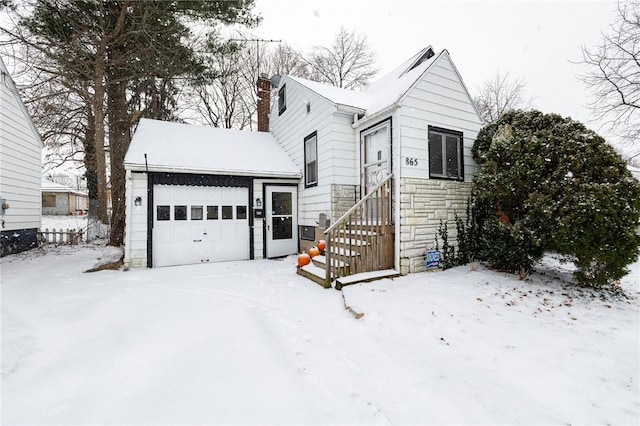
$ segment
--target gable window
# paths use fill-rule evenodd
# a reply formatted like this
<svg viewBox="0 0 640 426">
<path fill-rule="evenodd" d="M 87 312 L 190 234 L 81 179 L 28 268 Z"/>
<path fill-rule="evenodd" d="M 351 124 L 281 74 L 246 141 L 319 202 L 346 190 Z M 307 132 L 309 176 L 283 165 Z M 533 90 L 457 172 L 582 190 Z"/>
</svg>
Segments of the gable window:
<svg viewBox="0 0 640 426">
<path fill-rule="evenodd" d="M 463 166 L 463 133 L 458 131 L 450 130 L 429 126 L 428 133 L 429 163 L 429 177 L 436 178 L 462 180 L 464 179 Z"/>
<path fill-rule="evenodd" d="M 284 85 L 279 89 L 278 94 L 278 105 L 279 115 L 281 115 L 286 109 L 286 85 Z"/>
<path fill-rule="evenodd" d="M 309 187 L 316 186 L 318 182 L 318 173 L 317 150 L 317 132 L 315 132 L 304 139 L 304 151 L 305 173 L 305 187 Z"/>
</svg>

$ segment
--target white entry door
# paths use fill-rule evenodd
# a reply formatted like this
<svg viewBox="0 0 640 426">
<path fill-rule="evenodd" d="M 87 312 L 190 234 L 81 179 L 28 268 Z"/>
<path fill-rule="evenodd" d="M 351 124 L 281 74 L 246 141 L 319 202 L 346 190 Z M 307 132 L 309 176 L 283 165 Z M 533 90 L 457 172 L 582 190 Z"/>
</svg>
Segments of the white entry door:
<svg viewBox="0 0 640 426">
<path fill-rule="evenodd" d="M 367 194 L 387 177 L 391 171 L 389 158 L 390 154 L 390 130 L 388 122 L 385 123 L 363 133 L 362 136 L 362 182 L 365 194 Z"/>
<path fill-rule="evenodd" d="M 297 187 L 293 186 L 274 186 L 268 185 L 265 191 L 265 198 L 266 254 L 268 258 L 283 256 L 296 253 L 298 246 L 297 217 Z"/>
<path fill-rule="evenodd" d="M 248 188 L 216 187 L 172 185 L 154 185 L 153 267 L 193 264 L 198 263 L 249 259 L 250 245 L 248 215 Z"/>
</svg>

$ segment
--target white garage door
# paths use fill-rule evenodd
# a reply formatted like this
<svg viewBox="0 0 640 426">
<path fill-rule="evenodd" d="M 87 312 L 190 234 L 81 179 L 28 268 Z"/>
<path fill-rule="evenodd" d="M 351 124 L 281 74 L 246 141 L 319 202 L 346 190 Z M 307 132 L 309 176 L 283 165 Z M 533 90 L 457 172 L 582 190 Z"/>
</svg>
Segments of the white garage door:
<svg viewBox="0 0 640 426">
<path fill-rule="evenodd" d="M 153 267 L 249 259 L 250 242 L 249 238 L 248 207 L 248 188 L 186 186 L 174 185 L 154 185 Z"/>
</svg>

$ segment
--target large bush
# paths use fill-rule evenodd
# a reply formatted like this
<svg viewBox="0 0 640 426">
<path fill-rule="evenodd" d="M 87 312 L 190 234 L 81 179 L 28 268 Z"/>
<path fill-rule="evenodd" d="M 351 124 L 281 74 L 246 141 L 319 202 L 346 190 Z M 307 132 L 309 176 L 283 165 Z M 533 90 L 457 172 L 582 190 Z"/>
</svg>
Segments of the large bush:
<svg viewBox="0 0 640 426">
<path fill-rule="evenodd" d="M 596 285 L 606 284 L 625 276 L 627 266 L 638 258 L 640 240 L 637 231 L 640 220 L 640 186 L 627 169 L 625 163 L 601 137 L 578 122 L 553 114 L 544 114 L 538 111 L 512 111 L 502 116 L 497 122 L 487 126 L 480 131 L 472 150 L 474 158 L 481 168 L 474 179 L 474 205 L 482 207 L 473 212 L 484 230 L 481 239 L 480 256 L 496 268 L 520 272 L 527 271 L 542 255 L 544 251 L 556 251 L 575 263 L 577 270 L 575 276 L 581 283 Z"/>
</svg>

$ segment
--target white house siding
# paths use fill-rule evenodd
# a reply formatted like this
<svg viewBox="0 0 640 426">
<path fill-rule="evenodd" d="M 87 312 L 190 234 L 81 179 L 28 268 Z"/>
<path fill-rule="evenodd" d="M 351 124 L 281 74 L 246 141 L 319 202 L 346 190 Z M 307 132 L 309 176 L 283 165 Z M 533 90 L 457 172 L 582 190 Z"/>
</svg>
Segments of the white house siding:
<svg viewBox="0 0 640 426">
<path fill-rule="evenodd" d="M 34 238 L 29 244 L 35 243 L 35 231 L 40 227 L 41 217 L 41 155 L 42 143 L 33 124 L 3 63 L 0 61 L 0 198 L 5 199 L 10 206 L 3 217 L 2 234 L 3 249 L 9 245 L 15 246 L 17 242 L 10 242 L 12 238 L 23 239 L 22 235 L 29 235 L 29 239 Z"/>
<path fill-rule="evenodd" d="M 147 174 L 139 172 L 131 172 L 126 184 L 126 197 L 132 200 L 139 196 L 142 200 L 142 204 L 139 208 L 135 207 L 133 202 L 128 202 L 127 206 L 129 210 L 126 215 L 125 234 L 125 250 L 124 263 L 129 267 L 147 267 L 147 210 L 149 201 L 147 195 Z"/>
<path fill-rule="evenodd" d="M 455 216 L 465 219 L 467 202 L 471 192 L 471 183 L 443 180 L 412 178 L 401 178 L 400 183 L 400 203 L 399 240 L 400 272 L 403 274 L 426 271 L 425 262 L 426 250 L 435 249 L 436 238 L 440 222 L 448 223 L 449 237 L 449 243 L 453 243 L 456 239 Z"/>
<path fill-rule="evenodd" d="M 471 155 L 471 148 L 482 125 L 469 96 L 452 63 L 446 52 L 433 64 L 429 70 L 406 95 L 398 112 L 400 129 L 397 133 L 401 139 L 400 170 L 400 184 L 399 225 L 396 250 L 402 274 L 426 270 L 424 265 L 426 250 L 435 248 L 435 238 L 441 220 L 450 224 L 450 242 L 455 243 L 456 238 L 454 220 L 455 214 L 465 218 L 467 201 L 471 191 L 471 183 L 476 167 Z M 428 143 L 428 129 L 429 125 L 463 132 L 464 182 L 429 178 Z M 407 158 L 417 160 L 417 165 L 407 164 Z"/>
<path fill-rule="evenodd" d="M 428 125 L 434 126 L 462 132 L 464 140 L 464 169 L 465 181 L 470 182 L 475 171 L 475 164 L 471 155 L 471 148 L 482 125 L 470 98 L 448 55 L 445 53 L 431 66 L 429 70 L 406 95 L 402 103 L 400 114 L 402 141 L 402 149 L 400 161 L 402 177 L 428 178 L 429 174 L 428 165 Z M 418 166 L 406 165 L 406 158 L 417 159 Z"/>
<path fill-rule="evenodd" d="M 320 213 L 324 213 L 331 218 L 331 192 L 332 184 L 355 185 L 358 181 L 358 177 L 354 132 L 351 126 L 353 115 L 338 112 L 335 105 L 296 82 L 284 76 L 280 85 L 286 84 L 286 111 L 279 115 L 277 99 L 273 106 L 270 115 L 271 132 L 304 175 L 304 138 L 317 131 L 318 155 L 318 185 L 306 189 L 304 176 L 300 181 L 298 199 L 298 225 L 315 226 Z M 306 102 L 310 102 L 310 112 L 307 112 Z"/>
</svg>

